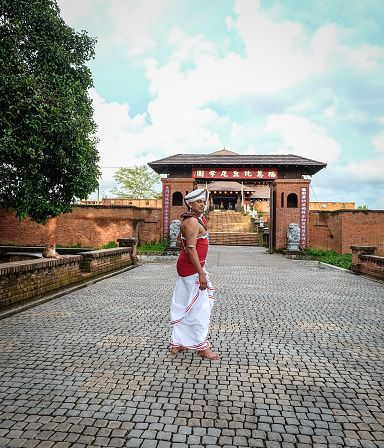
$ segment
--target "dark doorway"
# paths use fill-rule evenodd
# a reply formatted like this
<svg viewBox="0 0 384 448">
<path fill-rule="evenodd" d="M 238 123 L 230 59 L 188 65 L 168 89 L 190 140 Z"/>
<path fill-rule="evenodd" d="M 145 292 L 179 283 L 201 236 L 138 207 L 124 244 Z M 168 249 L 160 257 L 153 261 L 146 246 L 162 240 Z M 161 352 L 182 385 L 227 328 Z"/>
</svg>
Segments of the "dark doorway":
<svg viewBox="0 0 384 448">
<path fill-rule="evenodd" d="M 173 194 L 172 201 L 172 206 L 182 206 L 183 204 L 183 197 L 181 192 L 176 192 Z"/>
<path fill-rule="evenodd" d="M 219 195 L 216 194 L 212 195 L 214 210 L 235 210 L 235 208 L 237 200 L 237 195 Z"/>
<path fill-rule="evenodd" d="M 287 207 L 290 208 L 297 208 L 298 206 L 298 199 L 296 194 L 294 193 L 290 193 L 287 198 Z"/>
</svg>

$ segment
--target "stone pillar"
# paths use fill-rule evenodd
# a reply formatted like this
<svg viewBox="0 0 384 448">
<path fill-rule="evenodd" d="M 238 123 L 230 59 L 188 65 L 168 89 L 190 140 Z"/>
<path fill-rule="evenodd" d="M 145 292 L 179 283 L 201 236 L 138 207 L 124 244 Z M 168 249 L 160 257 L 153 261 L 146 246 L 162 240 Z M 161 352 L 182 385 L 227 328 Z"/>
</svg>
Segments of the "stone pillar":
<svg viewBox="0 0 384 448">
<path fill-rule="evenodd" d="M 371 246 L 350 246 L 350 247 L 352 251 L 352 259 L 351 270 L 357 274 L 361 273 L 361 264 L 360 255 L 374 255 L 374 253 L 377 249 L 377 247 Z"/>
<path fill-rule="evenodd" d="M 132 258 L 134 262 L 137 262 L 137 238 L 131 237 L 127 238 L 123 238 L 117 239 L 117 241 L 119 245 L 119 247 L 132 247 Z"/>
</svg>

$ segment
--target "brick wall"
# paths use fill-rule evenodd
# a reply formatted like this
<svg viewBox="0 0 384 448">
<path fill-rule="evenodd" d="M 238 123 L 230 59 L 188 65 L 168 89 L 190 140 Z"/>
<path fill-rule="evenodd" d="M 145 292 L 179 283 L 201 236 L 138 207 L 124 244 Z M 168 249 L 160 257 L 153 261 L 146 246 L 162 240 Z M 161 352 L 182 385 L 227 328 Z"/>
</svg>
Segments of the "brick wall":
<svg viewBox="0 0 384 448">
<path fill-rule="evenodd" d="M 148 208 L 146 207 L 155 208 L 162 208 L 162 200 L 160 199 L 130 199 L 108 198 L 103 198 L 102 201 L 102 205 L 123 205 L 130 206 L 128 205 L 139 207 L 143 207 Z"/>
<path fill-rule="evenodd" d="M 342 217 L 340 213 L 336 212 L 329 212 L 313 211 L 309 210 L 309 245 L 311 248 L 318 249 L 331 250 L 341 254 L 342 252 Z"/>
<path fill-rule="evenodd" d="M 133 254 L 135 252 L 134 241 L 129 242 L 131 247 L 124 247 L 85 252 L 78 255 L 73 255 L 58 259 L 42 259 L 19 261 L 0 264 L 0 309 L 26 301 L 36 299 L 65 287 L 85 281 L 90 278 L 134 264 L 136 260 Z"/>
<path fill-rule="evenodd" d="M 346 253 L 351 253 L 350 246 L 373 246 L 377 247 L 377 255 L 384 255 L 384 211 L 348 210 L 341 210 L 332 212 L 309 211 L 309 246 L 315 249 L 321 249 L 332 250 L 339 254 Z"/>
<path fill-rule="evenodd" d="M 115 241 L 119 238 L 140 237 L 141 241 L 149 241 L 160 238 L 162 208 L 140 208 L 129 206 L 80 205 L 75 207 L 72 213 L 62 215 L 51 220 L 45 225 L 38 224 L 27 219 L 19 221 L 11 211 L 6 212 L 4 209 L 0 209 L 0 245 L 49 245 L 54 243 L 65 246 L 73 246 L 80 243 L 82 247 L 89 247 L 98 248 L 111 241 Z"/>
<path fill-rule="evenodd" d="M 19 221 L 12 212 L 0 209 L 0 245 L 10 245 L 43 246 L 55 243 L 65 246 L 73 246 L 80 243 L 82 247 L 91 247 L 96 248 L 120 238 L 137 237 L 139 232 L 141 241 L 149 241 L 161 238 L 162 224 L 162 208 L 141 208 L 126 206 L 100 206 L 82 205 L 75 207 L 73 213 L 64 215 L 51 220 L 45 225 L 40 225 L 28 220 Z M 371 246 L 377 246 L 377 255 L 384 255 L 384 211 L 350 210 L 339 210 L 333 212 L 309 211 L 308 246 L 317 249 L 333 250 L 338 253 L 351 253 L 350 246 L 354 245 Z M 286 248 L 286 233 L 290 222 L 299 222 L 299 209 L 281 207 L 281 193 L 284 192 L 284 199 L 292 190 L 292 182 L 296 183 L 296 189 L 300 189 L 300 180 L 289 181 L 280 180 L 280 187 L 277 192 L 276 199 L 278 207 L 276 217 L 277 228 L 275 232 L 277 240 L 276 248 Z M 174 183 L 172 187 L 172 192 L 179 191 L 184 195 L 186 191 L 192 191 L 191 184 L 188 179 L 171 179 Z M 171 220 L 177 219 L 188 209 L 183 205 L 176 207 L 171 207 Z"/>
</svg>

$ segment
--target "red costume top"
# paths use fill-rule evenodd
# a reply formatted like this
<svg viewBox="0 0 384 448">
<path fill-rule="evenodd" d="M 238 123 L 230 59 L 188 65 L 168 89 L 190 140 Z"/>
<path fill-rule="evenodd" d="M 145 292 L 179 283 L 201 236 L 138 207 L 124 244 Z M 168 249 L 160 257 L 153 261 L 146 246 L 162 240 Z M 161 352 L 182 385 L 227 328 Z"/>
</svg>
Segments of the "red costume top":
<svg viewBox="0 0 384 448">
<path fill-rule="evenodd" d="M 183 249 L 180 253 L 177 263 L 177 269 L 178 275 L 182 277 L 186 277 L 197 273 L 196 269 L 191 262 L 187 252 L 186 244 L 185 239 L 182 239 Z M 208 235 L 204 235 L 204 236 L 197 238 L 196 249 L 201 266 L 204 267 L 209 246 Z"/>
<path fill-rule="evenodd" d="M 187 251 L 186 242 L 185 238 L 182 237 L 183 250 L 181 250 L 177 263 L 177 269 L 178 275 L 182 277 L 186 277 L 197 273 L 196 269 L 191 262 Z M 208 251 L 209 245 L 208 235 L 203 235 L 198 238 L 196 244 L 196 249 L 201 266 L 204 267 Z M 204 217 L 201 219 L 195 215 L 191 213 L 186 213 L 181 217 L 185 218 L 191 216 L 195 217 L 203 226 L 206 229 L 205 225 L 206 221 Z"/>
</svg>

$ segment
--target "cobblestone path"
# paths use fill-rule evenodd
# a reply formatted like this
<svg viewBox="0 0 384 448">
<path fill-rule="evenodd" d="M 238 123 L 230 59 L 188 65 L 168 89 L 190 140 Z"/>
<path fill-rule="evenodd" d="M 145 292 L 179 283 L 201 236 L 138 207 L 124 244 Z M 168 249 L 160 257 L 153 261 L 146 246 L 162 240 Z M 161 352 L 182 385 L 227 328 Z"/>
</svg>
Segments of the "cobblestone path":
<svg viewBox="0 0 384 448">
<path fill-rule="evenodd" d="M 175 264 L 153 264 L 144 265 L 0 321 L 0 447 L 139 447 L 143 448 L 244 447 L 292 448 L 327 447 L 384 447 L 384 285 L 377 282 L 338 271 L 327 271 L 292 263 L 291 267 L 213 266 L 208 269 L 216 291 L 209 338 L 214 350 L 221 354 L 221 361 L 208 361 L 189 351 L 173 355 L 169 351 L 169 304 L 176 279 Z"/>
</svg>

